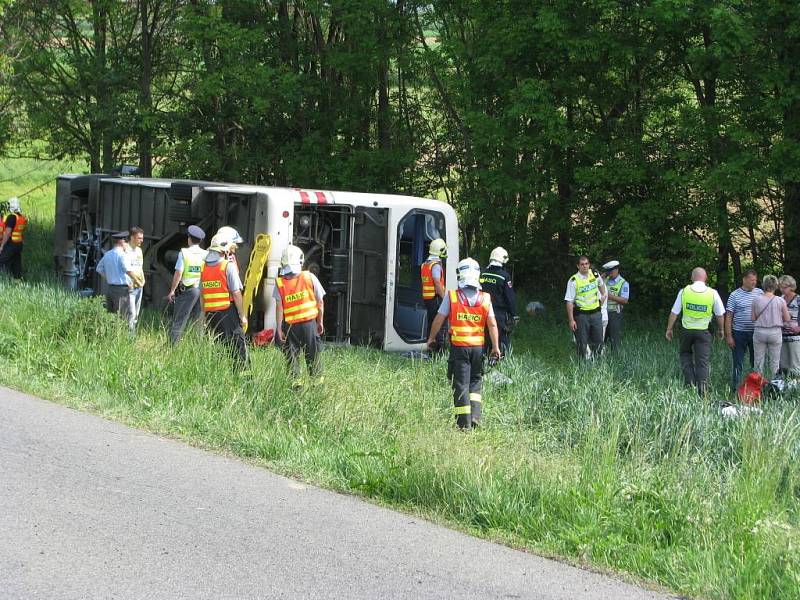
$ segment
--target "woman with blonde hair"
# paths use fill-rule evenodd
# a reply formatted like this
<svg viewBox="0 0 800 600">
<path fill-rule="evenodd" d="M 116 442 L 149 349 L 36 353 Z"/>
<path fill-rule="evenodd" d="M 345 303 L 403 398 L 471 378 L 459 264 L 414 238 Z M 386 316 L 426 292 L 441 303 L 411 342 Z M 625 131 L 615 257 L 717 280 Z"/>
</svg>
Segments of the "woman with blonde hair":
<svg viewBox="0 0 800 600">
<path fill-rule="evenodd" d="M 754 367 L 756 371 L 764 372 L 767 376 L 772 377 L 779 371 L 782 341 L 782 329 L 784 324 L 791 319 L 785 300 L 781 297 L 774 294 L 778 286 L 778 279 L 773 275 L 766 275 L 762 282 L 764 294 L 753 301 L 752 310 L 752 315 L 754 323 Z M 766 356 L 769 356 L 769 371 L 764 370 Z"/>
<path fill-rule="evenodd" d="M 796 292 L 796 281 L 791 275 L 782 275 L 778 281 L 779 287 L 783 298 L 786 303 L 791 319 L 783 325 L 782 334 L 782 342 L 780 362 L 780 368 L 783 373 L 791 375 L 800 375 L 800 322 L 798 318 L 800 311 L 800 297 Z"/>
</svg>

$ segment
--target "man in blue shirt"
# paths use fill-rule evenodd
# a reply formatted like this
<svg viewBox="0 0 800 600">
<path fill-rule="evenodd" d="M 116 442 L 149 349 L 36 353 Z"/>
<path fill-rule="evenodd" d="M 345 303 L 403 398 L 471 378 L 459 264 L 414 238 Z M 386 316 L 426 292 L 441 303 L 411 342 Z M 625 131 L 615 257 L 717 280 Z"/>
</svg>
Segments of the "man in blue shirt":
<svg viewBox="0 0 800 600">
<path fill-rule="evenodd" d="M 731 293 L 727 301 L 725 320 L 725 331 L 727 343 L 731 349 L 733 366 L 732 370 L 731 387 L 736 390 L 742 375 L 745 350 L 749 353 L 750 363 L 752 368 L 754 357 L 753 337 L 754 327 L 752 316 L 752 304 L 757 297 L 763 294 L 762 290 L 756 287 L 757 281 L 757 272 L 750 268 L 742 275 L 742 286 Z"/>
<path fill-rule="evenodd" d="M 112 235 L 114 242 L 112 249 L 105 253 L 96 267 L 96 271 L 105 281 L 107 285 L 106 298 L 106 307 L 109 312 L 117 313 L 129 322 L 131 315 L 130 293 L 133 283 L 132 273 L 126 255 L 126 248 L 129 235 L 128 231 L 122 231 Z"/>
</svg>

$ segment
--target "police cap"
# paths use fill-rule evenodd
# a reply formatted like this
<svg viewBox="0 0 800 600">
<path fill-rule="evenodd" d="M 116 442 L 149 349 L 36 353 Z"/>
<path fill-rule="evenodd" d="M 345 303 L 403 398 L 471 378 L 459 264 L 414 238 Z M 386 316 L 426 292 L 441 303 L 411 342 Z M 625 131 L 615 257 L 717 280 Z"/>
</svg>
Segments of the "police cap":
<svg viewBox="0 0 800 600">
<path fill-rule="evenodd" d="M 113 239 L 120 240 L 128 240 L 130 233 L 126 230 L 122 231 L 120 231 L 112 234 L 111 236 Z"/>
<path fill-rule="evenodd" d="M 620 263 L 618 260 L 613 260 L 604 264 L 602 267 L 606 272 L 610 272 L 619 267 Z"/>
<path fill-rule="evenodd" d="M 188 235 L 198 240 L 203 240 L 206 236 L 205 232 L 199 226 L 195 225 L 190 225 L 187 230 Z"/>
</svg>

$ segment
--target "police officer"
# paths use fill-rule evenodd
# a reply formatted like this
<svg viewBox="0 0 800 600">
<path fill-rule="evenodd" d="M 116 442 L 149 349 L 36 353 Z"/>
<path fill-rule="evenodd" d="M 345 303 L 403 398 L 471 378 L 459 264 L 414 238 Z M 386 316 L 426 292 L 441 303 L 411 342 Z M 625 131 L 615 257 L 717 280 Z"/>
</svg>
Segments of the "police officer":
<svg viewBox="0 0 800 600">
<path fill-rule="evenodd" d="M 618 260 L 613 260 L 602 265 L 606 276 L 605 283 L 607 291 L 607 301 L 608 325 L 605 337 L 610 343 L 610 347 L 612 351 L 618 350 L 620 346 L 622 326 L 622 311 L 624 306 L 628 304 L 629 298 L 629 283 L 619 274 L 619 266 L 620 264 Z"/>
<path fill-rule="evenodd" d="M 499 344 L 502 354 L 508 354 L 511 346 L 510 339 L 516 316 L 515 310 L 516 302 L 510 273 L 504 267 L 509 259 L 507 251 L 500 246 L 491 251 L 489 264 L 480 276 L 480 289 L 490 295 L 499 333 Z M 488 340 L 485 348 L 487 352 L 489 348 Z"/>
<path fill-rule="evenodd" d="M 483 347 L 487 328 L 491 342 L 491 357 L 497 359 L 500 355 L 498 331 L 490 296 L 480 291 L 480 267 L 474 259 L 466 258 L 457 264 L 458 290 L 451 290 L 444 299 L 433 322 L 427 341 L 428 348 L 432 348 L 436 336 L 446 319 L 450 322 L 450 351 L 448 363 L 448 375 L 454 391 L 454 411 L 458 428 L 465 429 L 478 426 L 481 418 L 482 394 Z"/>
<path fill-rule="evenodd" d="M 590 262 L 587 256 L 583 255 L 578 258 L 578 271 L 568 281 L 565 297 L 566 309 L 570 330 L 575 333 L 576 349 L 579 357 L 599 356 L 603 341 L 601 304 L 605 301 L 606 291 L 602 280 L 597 272 L 590 269 Z M 587 348 L 591 349 L 591 353 L 587 352 Z"/>
<path fill-rule="evenodd" d="M 706 285 L 707 275 L 704 269 L 697 267 L 692 271 L 692 283 L 679 291 L 669 316 L 665 337 L 671 342 L 673 335 L 673 328 L 679 314 L 682 314 L 682 331 L 679 351 L 681 366 L 686 386 L 696 386 L 699 394 L 705 393 L 709 376 L 709 365 L 712 337 L 708 327 L 713 317 L 717 323 L 717 335 L 722 340 L 724 336 L 724 322 L 725 308 L 717 291 Z"/>
<path fill-rule="evenodd" d="M 429 255 L 420 267 L 422 291 L 422 297 L 426 308 L 428 331 L 429 333 L 438 310 L 446 294 L 445 281 L 445 272 L 443 262 L 447 255 L 447 245 L 443 239 L 438 238 L 431 241 L 429 248 Z M 446 331 L 442 328 L 436 338 L 433 349 L 443 350 Z"/>
<path fill-rule="evenodd" d="M 243 287 L 237 266 L 226 257 L 230 246 L 234 243 L 232 237 L 218 232 L 212 239 L 205 259 L 201 268 L 200 281 L 201 302 L 207 325 L 212 332 L 231 348 L 237 369 L 244 369 L 249 361 L 243 327 L 248 322 L 243 310 L 242 291 Z"/>
<path fill-rule="evenodd" d="M 176 264 L 170 290 L 167 296 L 168 302 L 173 303 L 173 320 L 170 332 L 170 342 L 175 345 L 180 339 L 189 319 L 199 320 L 202 316 L 200 297 L 200 274 L 208 252 L 200 247 L 200 242 L 205 239 L 205 231 L 196 225 L 190 225 L 187 231 L 187 240 L 188 246 L 180 251 Z"/>
<path fill-rule="evenodd" d="M 304 253 L 299 247 L 289 244 L 281 256 L 281 273 L 277 279 L 273 292 L 276 308 L 276 334 L 287 358 L 294 379 L 293 387 L 298 388 L 303 386 L 298 358 L 300 351 L 304 353 L 309 376 L 317 378 L 317 384 L 322 381 L 321 373 L 322 369 L 320 358 L 321 337 L 324 332 L 324 299 L 325 291 L 316 276 L 309 271 L 301 269 L 304 263 Z"/>
<path fill-rule="evenodd" d="M 4 214 L 0 216 L 2 224 L 2 231 L 0 231 L 0 272 L 5 271 L 10 273 L 12 277 L 19 279 L 22 274 L 22 256 L 24 235 L 28 222 L 27 218 L 22 214 L 18 198 L 12 196 L 7 203 L 7 208 Z"/>
</svg>

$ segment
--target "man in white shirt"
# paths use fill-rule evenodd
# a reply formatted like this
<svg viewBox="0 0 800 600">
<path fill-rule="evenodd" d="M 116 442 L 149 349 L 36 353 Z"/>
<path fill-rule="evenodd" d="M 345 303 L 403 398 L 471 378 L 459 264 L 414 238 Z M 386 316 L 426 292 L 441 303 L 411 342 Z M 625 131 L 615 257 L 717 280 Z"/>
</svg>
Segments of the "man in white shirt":
<svg viewBox="0 0 800 600">
<path fill-rule="evenodd" d="M 566 309 L 570 329 L 575 335 L 577 353 L 579 357 L 584 358 L 591 356 L 598 356 L 603 344 L 603 328 L 601 306 L 606 299 L 606 290 L 603 282 L 598 273 L 591 270 L 589 258 L 583 255 L 578 258 L 578 271 L 568 281 L 565 297 Z"/>
<path fill-rule="evenodd" d="M 725 308 L 717 291 L 706 285 L 707 277 L 706 270 L 697 266 L 692 272 L 692 283 L 679 291 L 669 316 L 665 337 L 671 342 L 673 335 L 673 328 L 678 316 L 682 314 L 682 330 L 679 353 L 685 384 L 689 386 L 696 386 L 699 394 L 704 394 L 707 388 L 710 370 L 711 336 L 709 328 L 712 318 L 716 319 L 718 339 L 724 339 L 724 322 Z"/>
</svg>

